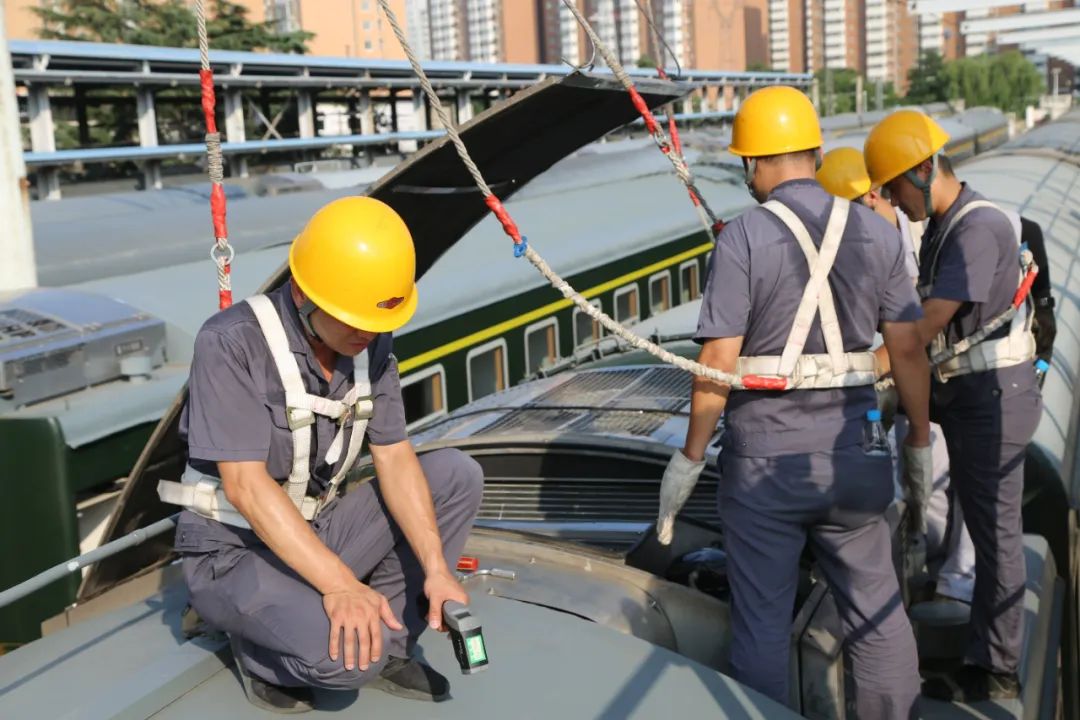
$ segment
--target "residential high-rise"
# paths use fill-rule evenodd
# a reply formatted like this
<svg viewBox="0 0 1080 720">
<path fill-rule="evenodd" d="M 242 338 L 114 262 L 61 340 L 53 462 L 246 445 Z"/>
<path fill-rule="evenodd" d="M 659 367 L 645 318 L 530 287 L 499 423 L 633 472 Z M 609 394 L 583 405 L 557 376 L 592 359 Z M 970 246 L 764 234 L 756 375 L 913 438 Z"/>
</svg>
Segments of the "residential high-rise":
<svg viewBox="0 0 1080 720">
<path fill-rule="evenodd" d="M 916 64 L 919 56 L 922 33 L 918 17 L 909 13 L 907 3 L 893 0 L 866 0 L 865 51 L 866 62 L 865 75 L 868 81 L 892 83 L 900 93 L 906 92 L 908 70 Z M 925 34 L 940 47 L 940 29 L 936 36 L 931 29 Z"/>
<path fill-rule="evenodd" d="M 789 72 L 805 72 L 807 68 L 805 0 L 770 0 L 768 7 L 768 42 L 770 54 L 769 65 L 772 69 Z"/>
</svg>

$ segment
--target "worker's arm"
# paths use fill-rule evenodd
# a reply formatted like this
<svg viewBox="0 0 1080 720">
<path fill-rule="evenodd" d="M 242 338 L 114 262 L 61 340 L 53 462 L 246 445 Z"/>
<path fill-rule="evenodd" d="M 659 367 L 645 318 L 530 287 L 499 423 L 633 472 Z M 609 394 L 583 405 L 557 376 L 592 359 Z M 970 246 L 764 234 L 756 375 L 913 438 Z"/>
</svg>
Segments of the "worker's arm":
<svg viewBox="0 0 1080 720">
<path fill-rule="evenodd" d="M 950 321 L 962 305 L 960 301 L 935 298 L 924 300 L 922 304 L 923 317 L 916 321 L 921 342 L 924 348 L 940 333 L 944 330 Z"/>
<path fill-rule="evenodd" d="M 331 658 L 337 660 L 341 636 L 344 632 L 344 666 L 351 670 L 355 662 L 364 671 L 370 662 L 377 662 L 381 655 L 381 621 L 395 631 L 403 627 L 394 616 L 384 596 L 361 583 L 343 561 L 320 540 L 280 485 L 269 475 L 264 461 L 218 462 L 223 491 L 227 499 L 248 522 L 262 541 L 285 563 L 323 595 L 324 607 L 331 622 L 329 653 Z"/>
<path fill-rule="evenodd" d="M 464 604 L 468 604 L 468 595 L 447 565 L 437 523 L 429 485 L 410 441 L 406 440 L 388 445 L 371 445 L 370 449 L 379 481 L 380 492 L 391 515 L 401 529 L 425 573 L 425 594 L 429 601 L 429 625 L 434 629 L 442 629 L 442 606 L 448 600 L 455 600 Z"/>
<path fill-rule="evenodd" d="M 730 392 L 731 387 L 706 378 L 695 376 L 693 380 L 689 426 L 683 453 L 687 459 L 697 462 L 702 460 L 709 442 L 714 433 Z M 705 342 L 697 360 L 703 365 L 729 373 L 734 373 L 744 337 L 710 339 Z"/>
<path fill-rule="evenodd" d="M 898 395 L 910 424 L 907 440 L 908 444 L 919 447 L 929 445 L 929 403 L 930 369 L 924 346 L 916 322 L 884 322 L 882 326 L 882 333 Z"/>
</svg>

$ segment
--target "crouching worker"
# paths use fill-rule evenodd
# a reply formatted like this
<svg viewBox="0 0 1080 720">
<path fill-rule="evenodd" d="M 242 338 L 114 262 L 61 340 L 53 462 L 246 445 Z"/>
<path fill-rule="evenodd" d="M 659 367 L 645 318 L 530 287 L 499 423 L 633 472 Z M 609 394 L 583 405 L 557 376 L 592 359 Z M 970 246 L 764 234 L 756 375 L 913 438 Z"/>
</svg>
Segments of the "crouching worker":
<svg viewBox="0 0 1080 720">
<path fill-rule="evenodd" d="M 337 199 L 317 212 L 290 247 L 291 280 L 268 294 L 255 296 L 208 319 L 196 338 L 187 402 L 179 425 L 190 455 L 182 483 L 161 482 L 161 499 L 185 506 L 175 536 L 193 606 L 207 624 L 228 633 L 249 701 L 266 710 L 293 713 L 313 709 L 311 688 L 351 689 L 369 685 L 403 697 L 438 701 L 448 695 L 448 680 L 409 655 L 425 626 L 442 629 L 441 605 L 449 599 L 467 603 L 467 595 L 451 570 L 462 550 L 482 497 L 482 475 L 477 463 L 455 449 L 436 451 L 418 459 L 408 439 L 391 332 L 406 323 L 417 307 L 414 246 L 404 222 L 389 206 L 368 197 Z M 366 434 L 377 478 L 342 495 L 337 492 L 358 457 Z"/>
</svg>

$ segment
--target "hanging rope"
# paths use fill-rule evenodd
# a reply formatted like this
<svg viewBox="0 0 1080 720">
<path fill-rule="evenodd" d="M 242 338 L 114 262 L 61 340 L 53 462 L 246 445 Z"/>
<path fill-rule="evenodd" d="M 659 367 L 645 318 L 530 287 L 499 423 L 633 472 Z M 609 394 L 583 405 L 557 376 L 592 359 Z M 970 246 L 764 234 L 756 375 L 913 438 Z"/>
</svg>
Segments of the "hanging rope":
<svg viewBox="0 0 1080 720">
<path fill-rule="evenodd" d="M 648 131 L 661 151 L 669 158 L 679 178 L 686 187 L 708 234 L 714 238 L 723 227 L 723 223 L 713 212 L 696 186 L 693 174 L 681 153 L 677 152 L 636 88 L 620 62 L 603 42 L 578 8 L 573 0 L 563 0 L 564 5 L 568 8 L 611 70 L 630 95 L 632 102 L 644 121 Z"/>
<path fill-rule="evenodd" d="M 196 0 L 196 16 L 201 68 L 200 73 L 201 101 L 206 127 L 205 141 L 207 149 L 207 165 L 211 188 L 210 204 L 213 230 L 215 242 L 209 253 L 217 268 L 220 310 L 232 305 L 231 277 L 231 265 L 235 253 L 228 240 L 226 221 L 226 199 L 222 183 L 224 178 L 221 136 L 216 127 L 215 108 L 216 103 L 213 76 L 209 60 L 209 43 L 206 24 L 206 14 L 204 0 Z"/>
<path fill-rule="evenodd" d="M 558 275 L 534 249 L 529 246 L 500 200 L 492 192 L 469 153 L 428 78 L 387 0 L 378 0 L 380 8 L 386 17 L 425 93 L 461 159 L 484 198 L 485 202 L 499 220 L 505 232 L 515 243 L 515 256 L 524 256 L 549 282 L 558 291 L 584 313 L 632 347 L 647 352 L 662 361 L 698 376 L 737 388 L 765 390 L 783 390 L 788 386 L 787 379 L 749 375 L 742 377 L 706 366 L 674 354 L 646 339 L 634 334 L 593 305 Z M 644 100 L 638 95 L 638 99 L 644 106 Z"/>
</svg>

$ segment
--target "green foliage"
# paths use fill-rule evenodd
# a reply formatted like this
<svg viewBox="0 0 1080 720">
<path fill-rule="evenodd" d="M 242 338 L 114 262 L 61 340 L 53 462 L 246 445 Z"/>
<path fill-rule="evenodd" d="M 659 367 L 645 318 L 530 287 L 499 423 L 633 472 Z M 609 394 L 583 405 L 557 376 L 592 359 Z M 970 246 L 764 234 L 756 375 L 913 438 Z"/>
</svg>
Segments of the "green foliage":
<svg viewBox="0 0 1080 720">
<path fill-rule="evenodd" d="M 43 26 L 40 32 L 41 38 L 176 47 L 193 47 L 197 45 L 196 17 L 184 0 L 59 0 L 55 3 L 31 9 L 41 18 Z M 231 0 L 215 0 L 206 25 L 211 48 L 233 50 L 264 50 L 304 54 L 313 34 L 303 31 L 276 33 L 271 23 L 253 23 L 247 19 L 247 8 Z"/>
<path fill-rule="evenodd" d="M 910 85 L 907 100 L 916 103 L 938 102 L 962 98 L 967 106 L 990 105 L 1006 111 L 1022 112 L 1027 105 L 1036 103 L 1043 90 L 1043 79 L 1033 64 L 1016 51 L 983 55 L 945 62 L 935 53 L 928 53 L 921 58 L 919 64 L 909 72 Z"/>
<path fill-rule="evenodd" d="M 650 55 L 641 55 L 636 62 L 636 66 L 640 68 L 645 68 L 654 69 L 658 66 L 656 62 Z"/>
<path fill-rule="evenodd" d="M 773 69 L 766 63 L 757 61 L 748 64 L 746 70 L 748 72 L 769 72 Z"/>
</svg>

